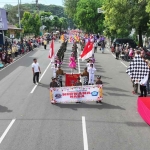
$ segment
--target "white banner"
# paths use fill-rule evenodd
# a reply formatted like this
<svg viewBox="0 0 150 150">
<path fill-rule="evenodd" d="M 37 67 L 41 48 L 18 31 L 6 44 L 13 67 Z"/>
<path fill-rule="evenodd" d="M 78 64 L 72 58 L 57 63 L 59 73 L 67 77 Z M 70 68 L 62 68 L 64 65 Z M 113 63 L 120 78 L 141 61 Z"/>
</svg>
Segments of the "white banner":
<svg viewBox="0 0 150 150">
<path fill-rule="evenodd" d="M 50 100 L 53 101 L 54 101 L 58 103 L 63 103 L 78 102 L 82 102 L 95 101 L 102 100 L 103 98 L 103 90 L 102 85 L 89 85 L 87 86 L 82 86 L 70 87 L 54 88 L 50 88 Z"/>
</svg>

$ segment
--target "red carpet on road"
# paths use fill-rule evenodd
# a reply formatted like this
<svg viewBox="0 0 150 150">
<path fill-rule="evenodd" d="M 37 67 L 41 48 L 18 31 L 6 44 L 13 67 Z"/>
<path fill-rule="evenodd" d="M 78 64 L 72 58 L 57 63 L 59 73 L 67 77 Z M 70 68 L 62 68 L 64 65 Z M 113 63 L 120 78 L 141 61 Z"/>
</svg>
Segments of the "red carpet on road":
<svg viewBox="0 0 150 150">
<path fill-rule="evenodd" d="M 149 125 L 150 125 L 150 97 L 139 97 L 138 100 L 138 111 L 141 116 L 145 122 Z"/>
</svg>

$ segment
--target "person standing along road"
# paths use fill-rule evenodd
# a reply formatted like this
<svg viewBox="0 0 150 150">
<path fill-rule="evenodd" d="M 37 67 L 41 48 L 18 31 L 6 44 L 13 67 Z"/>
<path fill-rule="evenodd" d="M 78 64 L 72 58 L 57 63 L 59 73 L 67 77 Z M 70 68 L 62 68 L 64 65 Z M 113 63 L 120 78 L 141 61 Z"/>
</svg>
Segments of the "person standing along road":
<svg viewBox="0 0 150 150">
<path fill-rule="evenodd" d="M 97 76 L 96 86 L 97 85 L 102 85 L 103 83 L 101 80 L 101 76 Z M 96 103 L 102 103 L 102 101 L 101 100 L 97 100 Z"/>
<path fill-rule="evenodd" d="M 59 87 L 58 82 L 57 84 L 56 78 L 52 77 L 51 79 L 53 80 L 50 82 L 50 88 L 55 88 Z M 56 104 L 57 102 L 55 100 L 51 100 L 51 104 Z M 51 93 L 50 95 L 52 96 L 54 94 Z"/>
<path fill-rule="evenodd" d="M 58 83 L 56 82 L 56 78 L 52 77 L 51 79 L 53 80 L 50 82 L 50 88 L 59 87 Z"/>
<path fill-rule="evenodd" d="M 47 44 L 47 40 L 45 38 L 44 43 L 44 48 L 46 51 Z"/>
<path fill-rule="evenodd" d="M 74 86 L 82 86 L 82 82 L 81 84 L 80 79 L 78 76 L 77 81 Z"/>
<path fill-rule="evenodd" d="M 56 63 L 55 65 L 50 68 L 53 70 L 53 77 L 56 78 L 56 71 L 58 70 L 57 65 Z"/>
<path fill-rule="evenodd" d="M 101 80 L 101 76 L 97 76 L 97 78 L 96 85 L 100 84 L 101 86 L 103 83 Z"/>
<path fill-rule="evenodd" d="M 119 59 L 119 45 L 117 44 L 115 49 L 116 59 Z"/>
<path fill-rule="evenodd" d="M 97 51 L 98 44 L 96 40 L 94 43 L 94 53 L 98 52 Z"/>
<path fill-rule="evenodd" d="M 32 65 L 33 77 L 33 83 L 36 84 L 37 83 L 38 85 L 39 81 L 39 74 L 41 74 L 41 70 L 39 64 L 40 63 L 38 63 L 36 58 L 34 58 L 33 61 Z"/>
<path fill-rule="evenodd" d="M 101 43 L 101 47 L 102 53 L 104 53 L 105 45 L 104 39 Z"/>
<path fill-rule="evenodd" d="M 97 69 L 93 67 L 93 64 L 90 64 L 90 67 L 88 68 L 89 76 L 89 85 L 94 85 L 94 78 L 95 74 L 94 74 L 96 70 Z"/>
<path fill-rule="evenodd" d="M 70 59 L 69 66 L 71 68 L 71 72 L 73 75 L 73 69 L 77 70 L 76 69 L 76 61 L 73 53 L 72 53 L 70 58 L 69 61 Z"/>
<path fill-rule="evenodd" d="M 58 76 L 58 80 L 60 83 L 61 88 L 62 86 L 62 76 L 65 75 L 65 74 L 61 68 L 62 67 L 58 66 L 58 70 L 56 72 L 57 78 Z"/>
<path fill-rule="evenodd" d="M 80 81 L 80 76 L 79 78 L 78 76 L 77 81 L 74 86 L 82 86 L 82 83 Z M 77 103 L 81 103 L 80 100 L 77 100 L 76 104 Z"/>
<path fill-rule="evenodd" d="M 80 74 L 83 78 L 84 76 L 84 81 L 83 85 L 88 85 L 89 76 L 89 72 L 87 70 L 87 66 L 84 70 L 84 72 Z"/>
</svg>

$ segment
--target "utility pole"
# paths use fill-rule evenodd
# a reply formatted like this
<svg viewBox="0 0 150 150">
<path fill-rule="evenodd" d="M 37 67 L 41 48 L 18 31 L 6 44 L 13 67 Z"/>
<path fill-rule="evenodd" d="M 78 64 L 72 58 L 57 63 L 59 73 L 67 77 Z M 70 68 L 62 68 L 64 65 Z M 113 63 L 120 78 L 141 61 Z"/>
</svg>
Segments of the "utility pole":
<svg viewBox="0 0 150 150">
<path fill-rule="evenodd" d="M 36 6 L 37 12 L 39 15 L 39 11 L 38 0 L 36 0 Z"/>
<path fill-rule="evenodd" d="M 19 28 L 21 28 L 20 15 L 20 4 L 19 0 L 18 1 L 18 11 L 19 23 Z"/>
</svg>

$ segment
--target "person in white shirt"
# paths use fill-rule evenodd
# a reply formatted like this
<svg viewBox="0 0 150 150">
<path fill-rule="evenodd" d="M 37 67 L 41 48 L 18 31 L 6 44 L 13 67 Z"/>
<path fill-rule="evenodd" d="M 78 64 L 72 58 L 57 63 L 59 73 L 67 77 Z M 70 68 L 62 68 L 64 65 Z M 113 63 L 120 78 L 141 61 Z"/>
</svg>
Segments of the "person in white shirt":
<svg viewBox="0 0 150 150">
<path fill-rule="evenodd" d="M 87 68 L 89 68 L 92 63 L 94 67 L 94 65 L 91 59 L 89 59 L 86 65 Z"/>
<path fill-rule="evenodd" d="M 34 84 L 39 83 L 39 74 L 41 74 L 41 72 L 39 64 L 37 61 L 36 57 L 35 59 L 33 59 L 32 67 L 33 75 L 33 82 Z"/>
<path fill-rule="evenodd" d="M 94 65 L 92 64 L 91 63 L 89 68 L 88 66 L 89 78 L 89 85 L 93 85 L 94 84 L 94 80 L 96 68 L 92 66 Z"/>
<path fill-rule="evenodd" d="M 56 63 L 54 67 L 54 64 L 51 68 L 53 71 L 53 77 L 56 78 L 56 72 L 58 69 L 58 67 Z"/>
</svg>

